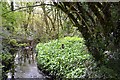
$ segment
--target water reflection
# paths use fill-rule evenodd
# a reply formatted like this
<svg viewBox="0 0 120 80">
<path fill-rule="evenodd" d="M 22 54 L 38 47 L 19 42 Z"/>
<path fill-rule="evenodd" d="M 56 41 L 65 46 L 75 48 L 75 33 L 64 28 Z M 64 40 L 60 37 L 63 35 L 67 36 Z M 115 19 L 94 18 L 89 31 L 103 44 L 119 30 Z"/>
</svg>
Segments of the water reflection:
<svg viewBox="0 0 120 80">
<path fill-rule="evenodd" d="M 28 54 L 29 56 L 30 57 L 26 57 L 22 54 L 24 54 L 23 50 L 19 50 L 16 55 L 15 57 L 15 61 L 14 66 L 15 66 L 14 71 L 14 78 L 40 78 L 44 79 L 45 77 L 45 75 L 41 72 L 39 71 L 37 67 L 37 63 L 35 59 L 36 55 L 35 54 L 33 55 Z M 7 74 L 8 76 L 8 78 L 12 78 L 12 73 L 11 73 L 13 70 Z"/>
</svg>

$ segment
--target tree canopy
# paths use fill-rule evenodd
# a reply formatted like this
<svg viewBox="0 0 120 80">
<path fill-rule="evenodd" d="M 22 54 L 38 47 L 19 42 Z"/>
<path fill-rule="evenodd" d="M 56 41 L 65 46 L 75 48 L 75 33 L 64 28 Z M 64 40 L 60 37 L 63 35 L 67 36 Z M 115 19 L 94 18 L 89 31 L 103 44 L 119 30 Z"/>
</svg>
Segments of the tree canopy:
<svg viewBox="0 0 120 80">
<path fill-rule="evenodd" d="M 3 11 L 1 15 L 2 19 L 2 29 L 3 33 L 0 33 L 3 37 L 2 36 L 3 40 L 2 42 L 6 49 L 11 47 L 12 46 L 6 47 L 6 46 L 11 44 L 5 44 L 11 42 L 11 37 L 14 42 L 14 39 L 22 39 L 23 42 L 28 42 L 31 38 L 31 37 L 35 39 L 31 39 L 37 42 L 37 41 L 46 42 L 50 40 L 57 39 L 61 38 L 65 36 L 73 36 L 75 31 L 79 29 L 79 35 L 83 37 L 85 41 L 85 45 L 86 45 L 88 50 L 98 64 L 98 66 L 100 66 L 104 65 L 109 68 L 112 69 L 119 75 L 120 69 L 119 70 L 120 64 L 118 64 L 120 61 L 120 2 L 115 2 L 117 3 L 111 2 L 56 2 L 54 1 L 49 3 L 43 2 L 26 2 L 28 3 L 20 2 L 16 3 L 18 7 L 15 7 L 15 5 L 13 1 L 9 2 L 11 3 L 5 2 L 0 2 L 2 11 Z M 113 66 L 109 66 L 113 64 L 115 65 Z M 5 49 L 1 51 L 4 52 Z M 13 50 L 8 51 L 9 52 Z"/>
</svg>

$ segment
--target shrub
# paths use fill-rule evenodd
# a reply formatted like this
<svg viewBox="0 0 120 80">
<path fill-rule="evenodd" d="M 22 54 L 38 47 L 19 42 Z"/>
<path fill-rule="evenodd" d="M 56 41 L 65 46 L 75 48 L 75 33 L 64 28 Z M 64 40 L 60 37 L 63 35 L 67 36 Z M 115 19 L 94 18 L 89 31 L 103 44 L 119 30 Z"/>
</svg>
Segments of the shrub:
<svg viewBox="0 0 120 80">
<path fill-rule="evenodd" d="M 77 78 L 83 76 L 83 75 L 85 71 L 85 61 L 90 59 L 90 55 L 88 53 L 86 46 L 84 44 L 84 40 L 83 38 L 73 37 L 65 37 L 65 38 L 57 40 L 53 40 L 47 43 L 41 43 L 37 44 L 36 49 L 36 50 L 38 53 L 37 60 L 38 64 L 38 68 L 39 67 L 44 71 L 48 72 L 49 74 L 50 75 L 59 77 L 72 78 Z"/>
<path fill-rule="evenodd" d="M 2 69 L 2 73 L 1 71 L 2 75 L 2 79 L 5 80 L 7 79 L 7 75 L 6 75 L 12 67 L 14 64 L 14 60 L 13 56 L 9 53 L 0 53 L 0 57 L 2 58 L 0 67 L 2 67 L 0 69 Z"/>
</svg>

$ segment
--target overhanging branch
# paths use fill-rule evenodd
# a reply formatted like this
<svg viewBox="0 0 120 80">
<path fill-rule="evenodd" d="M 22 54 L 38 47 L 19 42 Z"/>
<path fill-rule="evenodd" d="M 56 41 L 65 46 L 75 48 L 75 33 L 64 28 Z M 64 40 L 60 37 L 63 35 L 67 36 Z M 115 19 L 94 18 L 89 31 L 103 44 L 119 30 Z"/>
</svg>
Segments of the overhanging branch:
<svg viewBox="0 0 120 80">
<path fill-rule="evenodd" d="M 25 8 L 36 7 L 45 5 L 54 6 L 53 4 L 38 4 L 40 5 L 35 5 L 23 7 L 19 7 L 18 9 L 14 9 L 13 11 L 9 11 L 2 14 L 3 15 L 4 15 L 11 12 L 23 9 Z"/>
</svg>

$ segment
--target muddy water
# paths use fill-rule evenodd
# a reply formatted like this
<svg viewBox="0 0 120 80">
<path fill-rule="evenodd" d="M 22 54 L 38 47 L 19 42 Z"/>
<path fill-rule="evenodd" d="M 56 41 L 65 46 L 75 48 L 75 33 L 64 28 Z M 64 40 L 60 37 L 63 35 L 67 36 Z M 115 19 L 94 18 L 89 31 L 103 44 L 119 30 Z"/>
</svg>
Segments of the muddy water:
<svg viewBox="0 0 120 80">
<path fill-rule="evenodd" d="M 14 77 L 17 78 L 45 78 L 45 77 L 41 72 L 41 75 L 39 70 L 38 70 L 36 62 L 31 62 L 33 63 L 29 64 L 29 61 L 26 61 L 24 64 L 20 65 L 18 65 L 15 69 L 15 73 Z"/>
<path fill-rule="evenodd" d="M 15 59 L 15 63 L 14 66 L 15 64 L 14 73 L 14 78 L 38 78 L 46 80 L 45 78 L 48 76 L 45 76 L 42 72 L 38 70 L 37 65 L 37 63 L 35 59 L 35 54 L 34 56 L 34 60 L 32 57 L 28 58 L 26 58 L 26 61 L 22 60 L 20 60 L 21 54 L 19 51 L 16 55 Z M 8 74 L 8 78 L 11 78 L 12 77 L 12 73 L 10 71 Z"/>
</svg>

